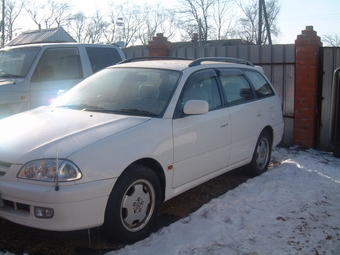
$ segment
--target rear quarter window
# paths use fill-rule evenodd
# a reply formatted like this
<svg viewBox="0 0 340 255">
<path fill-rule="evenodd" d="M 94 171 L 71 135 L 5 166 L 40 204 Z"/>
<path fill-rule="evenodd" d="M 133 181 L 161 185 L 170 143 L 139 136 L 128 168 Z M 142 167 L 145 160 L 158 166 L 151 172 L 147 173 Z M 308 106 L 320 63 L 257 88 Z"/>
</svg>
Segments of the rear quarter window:
<svg viewBox="0 0 340 255">
<path fill-rule="evenodd" d="M 263 77 L 263 75 L 255 71 L 250 71 L 246 70 L 244 72 L 248 79 L 249 80 L 250 80 L 254 87 L 257 97 L 260 98 L 266 97 L 274 95 L 274 92 L 271 87 L 267 80 Z"/>
<path fill-rule="evenodd" d="M 250 85 L 243 73 L 239 70 L 225 69 L 221 69 L 220 71 L 219 69 L 220 75 L 220 80 L 223 87 L 224 94 L 228 104 L 230 106 L 246 103 L 253 100 L 254 96 Z"/>
<path fill-rule="evenodd" d="M 122 60 L 121 56 L 115 48 L 95 47 L 86 47 L 86 49 L 90 62 L 93 73 L 95 73 L 106 67 L 113 65 L 114 65 Z"/>
</svg>

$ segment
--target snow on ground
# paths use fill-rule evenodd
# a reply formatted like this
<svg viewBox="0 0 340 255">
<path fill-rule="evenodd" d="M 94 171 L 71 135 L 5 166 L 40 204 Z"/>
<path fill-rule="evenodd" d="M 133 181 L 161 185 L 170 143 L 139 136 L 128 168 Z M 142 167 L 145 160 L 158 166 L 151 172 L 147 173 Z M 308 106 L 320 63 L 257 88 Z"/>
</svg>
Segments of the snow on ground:
<svg viewBox="0 0 340 255">
<path fill-rule="evenodd" d="M 252 179 L 205 205 L 188 217 L 160 230 L 144 240 L 117 251 L 110 252 L 105 255 L 146 255 L 151 254 L 174 255 L 268 255 L 292 254 L 305 255 L 335 255 L 340 254 L 340 159 L 333 157 L 332 154 L 311 149 L 306 151 L 294 147 L 289 149 L 283 148 L 274 148 L 272 155 L 272 161 L 282 163 L 282 165 L 272 168 L 262 175 Z"/>
<path fill-rule="evenodd" d="M 282 162 L 281 166 L 275 167 L 262 175 L 252 179 L 205 205 L 188 217 L 160 230 L 144 240 L 117 251 L 110 252 L 105 255 L 175 254 L 180 255 L 222 255 L 245 254 L 249 255 L 296 254 L 340 254 L 340 160 L 327 153 L 314 150 L 301 151 L 295 147 L 290 149 L 280 148 L 275 148 L 272 154 L 272 161 Z"/>
</svg>

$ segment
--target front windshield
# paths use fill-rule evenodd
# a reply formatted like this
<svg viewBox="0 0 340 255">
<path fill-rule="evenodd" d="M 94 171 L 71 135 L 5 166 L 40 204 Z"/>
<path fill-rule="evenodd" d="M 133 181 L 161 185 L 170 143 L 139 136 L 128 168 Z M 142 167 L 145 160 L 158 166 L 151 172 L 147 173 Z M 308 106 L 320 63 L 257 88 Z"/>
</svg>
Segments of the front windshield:
<svg viewBox="0 0 340 255">
<path fill-rule="evenodd" d="M 94 111 L 111 113 L 136 115 L 143 116 L 159 116 L 164 112 L 178 81 L 181 72 L 170 70 L 135 68 L 108 68 L 93 75 L 56 99 L 52 105 L 56 107 L 63 107 L 80 110 Z"/>
<path fill-rule="evenodd" d="M 17 48 L 5 49 L 0 51 L 0 78 L 24 78 L 27 74 L 41 47 L 25 47 L 23 48 Z"/>
</svg>

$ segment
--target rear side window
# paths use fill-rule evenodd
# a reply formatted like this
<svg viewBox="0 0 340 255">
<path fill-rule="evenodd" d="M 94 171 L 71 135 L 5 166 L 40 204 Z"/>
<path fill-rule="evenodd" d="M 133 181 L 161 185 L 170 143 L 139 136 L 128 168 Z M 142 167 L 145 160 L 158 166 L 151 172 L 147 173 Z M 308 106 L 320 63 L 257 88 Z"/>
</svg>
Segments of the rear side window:
<svg viewBox="0 0 340 255">
<path fill-rule="evenodd" d="M 122 60 L 121 56 L 115 48 L 95 47 L 86 47 L 86 50 L 89 58 L 93 73 L 95 73 L 106 67 L 113 65 L 114 65 Z"/>
<path fill-rule="evenodd" d="M 220 72 L 220 78 L 228 105 L 235 105 L 245 103 L 254 99 L 253 93 L 250 85 L 247 80 L 243 74 L 240 70 L 219 70 Z"/>
<path fill-rule="evenodd" d="M 245 74 L 252 83 L 255 89 L 256 94 L 258 98 L 261 98 L 269 96 L 274 95 L 274 93 L 271 87 L 266 79 L 259 73 L 254 71 L 250 71 L 246 70 L 248 71 L 244 71 Z"/>
<path fill-rule="evenodd" d="M 69 47 L 71 48 L 50 48 L 45 50 L 33 74 L 32 78 L 32 82 L 52 81 L 65 80 L 78 79 L 82 79 L 83 75 L 80 60 L 79 53 L 77 48 Z"/>
</svg>

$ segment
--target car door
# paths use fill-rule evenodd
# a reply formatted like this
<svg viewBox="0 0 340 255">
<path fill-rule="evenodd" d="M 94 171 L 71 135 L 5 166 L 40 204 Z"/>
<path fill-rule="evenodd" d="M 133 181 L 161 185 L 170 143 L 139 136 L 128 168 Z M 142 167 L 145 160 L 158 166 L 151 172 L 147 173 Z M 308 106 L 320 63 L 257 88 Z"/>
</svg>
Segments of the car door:
<svg viewBox="0 0 340 255">
<path fill-rule="evenodd" d="M 179 99 L 173 123 L 174 151 L 174 172 L 173 187 L 175 188 L 218 170 L 227 166 L 229 157 L 230 131 L 230 119 L 228 109 L 222 107 L 223 103 L 216 79 L 216 73 L 212 70 L 204 70 L 191 75 L 188 80 Z M 186 116 L 182 114 L 184 104 L 190 100 L 206 100 L 209 104 L 209 112 L 205 114 Z"/>
<path fill-rule="evenodd" d="M 252 156 L 256 142 L 263 126 L 263 114 L 260 103 L 256 99 L 252 88 L 242 71 L 238 69 L 219 69 L 220 78 L 230 114 L 231 142 L 231 151 L 230 153 L 229 166 L 245 160 Z"/>
<path fill-rule="evenodd" d="M 47 48 L 43 53 L 35 69 L 31 78 L 31 109 L 41 105 L 49 105 L 58 94 L 59 91 L 64 91 L 69 89 L 78 83 L 83 79 L 83 72 L 80 59 L 79 52 L 77 47 L 58 47 L 54 48 Z"/>
</svg>

